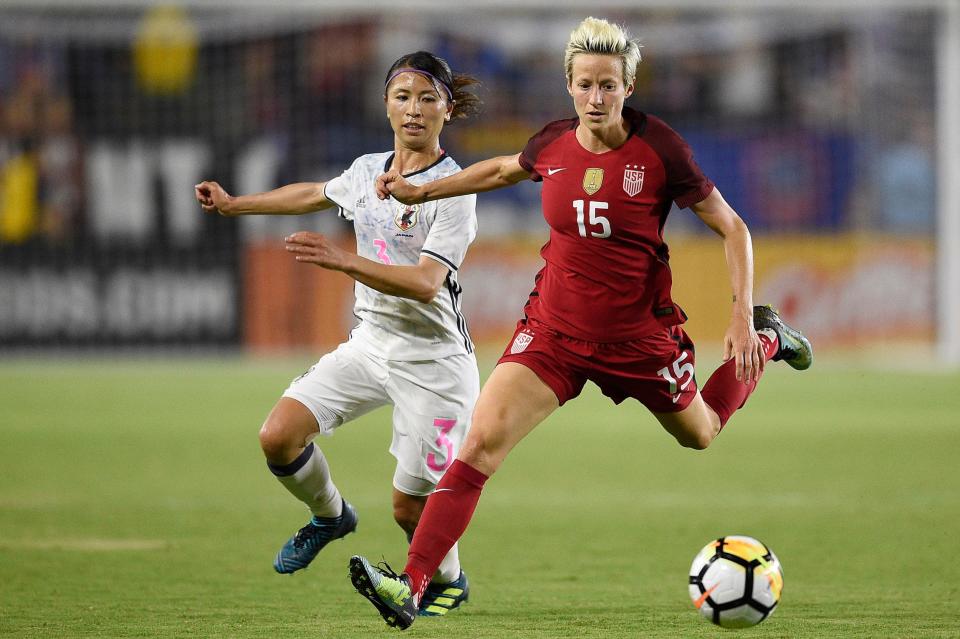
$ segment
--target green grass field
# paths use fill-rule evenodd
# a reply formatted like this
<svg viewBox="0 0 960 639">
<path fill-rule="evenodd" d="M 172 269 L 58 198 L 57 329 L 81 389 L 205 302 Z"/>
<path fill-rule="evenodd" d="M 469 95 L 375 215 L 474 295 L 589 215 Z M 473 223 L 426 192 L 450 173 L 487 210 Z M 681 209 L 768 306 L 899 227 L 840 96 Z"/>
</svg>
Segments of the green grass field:
<svg viewBox="0 0 960 639">
<path fill-rule="evenodd" d="M 959 572 L 952 562 L 960 529 L 960 374 L 874 372 L 825 364 L 803 374 L 772 366 L 757 393 L 707 452 L 679 448 L 637 403 L 615 407 L 593 389 L 558 412 L 521 444 L 486 490 L 460 552 L 474 592 L 465 608 L 445 619 L 421 619 L 406 635 L 425 638 L 714 637 L 737 633 L 754 637 L 960 637 Z M 266 471 L 257 442 L 259 423 L 289 379 L 310 361 L 179 360 L 10 361 L 0 364 L 0 637 L 397 637 L 348 583 L 347 558 L 356 552 L 403 567 L 407 540 L 391 520 L 390 496 L 389 412 L 381 410 L 321 441 L 342 492 L 360 510 L 359 532 L 329 546 L 306 572 L 280 577 L 270 567 L 275 550 L 307 517 Z M 697 614 L 687 596 L 686 573 L 695 552 L 712 537 L 736 533 L 756 536 L 776 550 L 785 568 L 784 600 L 772 618 L 750 631 L 716 629 Z"/>
</svg>

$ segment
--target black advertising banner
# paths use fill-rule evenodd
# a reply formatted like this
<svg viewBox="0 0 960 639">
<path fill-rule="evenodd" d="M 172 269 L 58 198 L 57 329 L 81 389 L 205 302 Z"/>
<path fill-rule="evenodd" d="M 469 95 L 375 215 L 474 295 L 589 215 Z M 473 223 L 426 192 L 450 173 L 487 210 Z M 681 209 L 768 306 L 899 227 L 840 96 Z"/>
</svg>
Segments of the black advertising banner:
<svg viewBox="0 0 960 639">
<path fill-rule="evenodd" d="M 0 248 L 0 348 L 103 346 L 229 346 L 239 342 L 239 286 L 233 251 L 204 252 L 198 249 L 133 249 L 114 244 L 86 250 L 68 250 L 26 246 Z"/>
</svg>

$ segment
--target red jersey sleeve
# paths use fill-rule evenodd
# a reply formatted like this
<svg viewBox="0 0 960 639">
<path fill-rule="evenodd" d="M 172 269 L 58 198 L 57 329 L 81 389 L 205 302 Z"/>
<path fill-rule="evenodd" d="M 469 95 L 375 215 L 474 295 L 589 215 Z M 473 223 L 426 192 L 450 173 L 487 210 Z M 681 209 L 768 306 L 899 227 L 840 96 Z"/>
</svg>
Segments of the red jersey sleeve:
<svg viewBox="0 0 960 639">
<path fill-rule="evenodd" d="M 647 114 L 646 125 L 642 137 L 657 153 L 663 161 L 666 172 L 667 196 L 675 202 L 679 208 L 686 208 L 703 200 L 714 190 L 714 183 L 705 176 L 693 158 L 693 153 L 689 146 L 678 133 L 657 117 Z"/>
<path fill-rule="evenodd" d="M 519 163 L 522 168 L 531 174 L 532 181 L 541 181 L 542 177 L 536 168 L 538 156 L 545 147 L 569 130 L 575 129 L 578 123 L 578 118 L 574 118 L 551 122 L 529 139 L 519 158 Z"/>
</svg>

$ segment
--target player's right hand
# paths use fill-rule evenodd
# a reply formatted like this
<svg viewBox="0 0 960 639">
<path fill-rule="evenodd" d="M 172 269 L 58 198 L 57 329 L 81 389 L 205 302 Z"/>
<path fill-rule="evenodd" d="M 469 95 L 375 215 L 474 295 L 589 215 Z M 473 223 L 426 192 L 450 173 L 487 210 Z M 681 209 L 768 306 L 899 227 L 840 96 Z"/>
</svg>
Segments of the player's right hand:
<svg viewBox="0 0 960 639">
<path fill-rule="evenodd" d="M 225 210 L 232 198 L 216 181 L 203 181 L 195 186 L 195 195 L 203 210 L 208 213 L 217 213 L 227 216 L 231 214 Z"/>
<path fill-rule="evenodd" d="M 764 370 L 766 361 L 762 344 L 753 326 L 752 318 L 746 321 L 741 318 L 732 318 L 724 337 L 724 362 L 735 357 L 735 378 L 745 384 L 757 381 Z"/>
<path fill-rule="evenodd" d="M 379 176 L 376 181 L 375 186 L 378 197 L 382 200 L 392 197 L 404 204 L 416 204 L 422 201 L 419 192 L 419 187 L 415 186 L 410 183 L 396 170 L 392 170 Z"/>
</svg>

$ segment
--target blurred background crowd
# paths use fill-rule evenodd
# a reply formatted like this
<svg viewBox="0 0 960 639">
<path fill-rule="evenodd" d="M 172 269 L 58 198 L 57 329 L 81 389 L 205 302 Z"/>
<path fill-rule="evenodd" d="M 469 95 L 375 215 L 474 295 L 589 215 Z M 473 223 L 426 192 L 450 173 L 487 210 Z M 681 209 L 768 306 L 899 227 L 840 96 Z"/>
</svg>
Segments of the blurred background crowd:
<svg viewBox="0 0 960 639">
<path fill-rule="evenodd" d="M 350 227 L 328 216 L 293 221 L 204 219 L 191 197 L 194 182 L 215 178 L 232 192 L 260 191 L 288 182 L 330 179 L 360 154 L 390 149 L 392 138 L 381 101 L 385 69 L 398 55 L 421 48 L 441 54 L 455 70 L 479 77 L 483 112 L 474 120 L 448 126 L 440 142 L 462 166 L 490 155 L 516 153 L 545 122 L 574 115 L 563 76 L 562 55 L 568 32 L 585 15 L 561 10 L 427 12 L 414 17 L 400 12 L 217 11 L 161 5 L 106 10 L 80 4 L 75 9 L 0 9 L 0 268 L 0 292 L 22 309 L 36 302 L 38 284 L 25 293 L 22 278 L 48 283 L 86 266 L 99 287 L 117 265 L 157 264 L 209 274 L 222 267 L 221 280 L 204 284 L 237 289 L 223 304 L 240 307 L 244 297 L 244 276 L 237 271 L 245 247 L 306 226 L 349 238 Z M 699 163 L 756 233 L 825 235 L 866 232 L 929 239 L 935 230 L 936 163 L 935 11 L 923 9 L 808 11 L 798 9 L 666 11 L 637 9 L 595 13 L 626 25 L 645 45 L 631 106 L 663 117 L 691 143 Z M 483 237 L 542 235 L 537 186 L 533 183 L 481 196 L 478 210 Z M 700 234 L 706 229 L 690 216 L 673 215 L 671 233 Z M 240 339 L 240 321 L 221 334 L 198 332 L 228 343 Z M 30 336 L 27 325 L 0 332 L 10 344 Z M 66 340 L 63 327 L 49 333 L 50 340 Z"/>
</svg>

